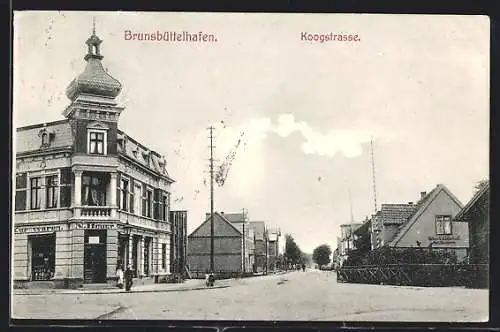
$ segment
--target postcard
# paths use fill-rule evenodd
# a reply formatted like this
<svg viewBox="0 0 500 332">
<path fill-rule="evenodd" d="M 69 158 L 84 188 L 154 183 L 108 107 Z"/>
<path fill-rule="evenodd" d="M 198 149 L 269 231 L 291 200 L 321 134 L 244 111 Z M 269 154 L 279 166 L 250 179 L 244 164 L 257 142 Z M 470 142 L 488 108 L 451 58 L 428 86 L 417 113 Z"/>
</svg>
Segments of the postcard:
<svg viewBox="0 0 500 332">
<path fill-rule="evenodd" d="M 13 26 L 13 153 L 11 289 L 12 318 L 27 319 L 212 321 L 447 322 L 486 322 L 489 318 L 489 30 L 490 20 L 487 16 L 362 14 L 50 11 L 15 11 Z"/>
</svg>

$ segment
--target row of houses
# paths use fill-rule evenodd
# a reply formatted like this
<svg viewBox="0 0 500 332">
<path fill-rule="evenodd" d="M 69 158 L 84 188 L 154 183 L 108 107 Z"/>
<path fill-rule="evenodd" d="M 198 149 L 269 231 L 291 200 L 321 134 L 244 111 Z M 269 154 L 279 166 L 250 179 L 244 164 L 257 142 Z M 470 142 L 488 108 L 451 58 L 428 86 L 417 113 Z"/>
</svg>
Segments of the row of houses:
<svg viewBox="0 0 500 332">
<path fill-rule="evenodd" d="M 334 253 L 334 261 L 337 266 L 342 266 L 352 250 L 363 251 L 373 250 L 386 246 L 394 248 L 428 248 L 453 253 L 458 262 L 476 263 L 488 263 L 489 229 L 489 184 L 485 183 L 464 207 L 445 185 L 439 184 L 429 192 L 421 192 L 416 202 L 383 204 L 377 212 L 360 223 L 348 223 L 340 226 L 340 235 L 337 239 L 337 247 Z"/>
<path fill-rule="evenodd" d="M 281 233 L 279 229 L 267 227 L 265 221 L 252 221 L 248 218 L 248 214 L 243 211 L 239 213 L 214 212 L 213 216 L 214 236 L 214 248 L 213 253 L 214 263 L 213 272 L 234 274 L 239 273 L 265 273 L 276 270 L 279 266 L 278 258 L 279 252 L 279 240 Z M 187 263 L 190 273 L 195 275 L 204 274 L 210 271 L 211 241 L 211 214 L 207 212 L 205 221 L 196 228 L 188 237 Z"/>
</svg>

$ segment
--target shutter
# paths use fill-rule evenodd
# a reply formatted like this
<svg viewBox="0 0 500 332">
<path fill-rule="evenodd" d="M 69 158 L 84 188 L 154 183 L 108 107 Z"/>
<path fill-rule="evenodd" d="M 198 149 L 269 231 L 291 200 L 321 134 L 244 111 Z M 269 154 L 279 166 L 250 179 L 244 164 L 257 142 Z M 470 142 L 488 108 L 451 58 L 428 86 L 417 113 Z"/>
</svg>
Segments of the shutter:
<svg viewBox="0 0 500 332">
<path fill-rule="evenodd" d="M 142 186 L 142 214 L 143 216 L 147 216 L 146 206 L 147 192 L 147 188 L 146 184 L 143 183 Z"/>
<path fill-rule="evenodd" d="M 71 186 L 67 185 L 60 187 L 60 206 L 63 207 L 70 207 L 71 203 Z"/>
<path fill-rule="evenodd" d="M 71 184 L 72 180 L 72 173 L 71 168 L 67 167 L 69 168 L 61 168 L 60 171 L 61 176 L 60 183 L 61 184 Z"/>
<path fill-rule="evenodd" d="M 117 176 L 116 181 L 117 181 L 116 188 L 116 204 L 118 209 L 120 209 L 121 195 L 121 173 L 117 172 Z"/>
<path fill-rule="evenodd" d="M 160 218 L 160 190 L 156 188 L 154 189 L 153 200 L 153 217 L 155 220 L 159 220 Z"/>
<path fill-rule="evenodd" d="M 132 213 L 134 213 L 134 204 L 135 186 L 134 181 L 131 177 L 130 179 L 129 188 L 130 189 L 129 206 L 129 211 Z"/>
<path fill-rule="evenodd" d="M 27 173 L 19 173 L 21 174 L 17 174 L 16 179 L 16 189 L 26 189 L 27 187 Z"/>
<path fill-rule="evenodd" d="M 17 191 L 15 195 L 15 211 L 21 211 L 26 210 L 26 196 L 27 191 L 25 190 L 21 190 L 23 191 Z"/>
</svg>

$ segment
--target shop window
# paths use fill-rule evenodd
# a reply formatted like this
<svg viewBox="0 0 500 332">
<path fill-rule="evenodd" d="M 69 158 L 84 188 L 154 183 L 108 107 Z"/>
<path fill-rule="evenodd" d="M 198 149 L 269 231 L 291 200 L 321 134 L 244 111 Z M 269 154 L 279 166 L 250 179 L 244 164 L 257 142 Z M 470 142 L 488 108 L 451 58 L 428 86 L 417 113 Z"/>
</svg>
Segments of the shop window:
<svg viewBox="0 0 500 332">
<path fill-rule="evenodd" d="M 93 206 L 106 206 L 106 181 L 104 175 L 85 175 L 85 173 L 82 177 L 82 205 Z"/>
<path fill-rule="evenodd" d="M 31 201 L 30 208 L 33 209 L 40 209 L 41 207 L 42 195 L 42 181 L 40 177 L 30 178 L 30 193 Z"/>
<path fill-rule="evenodd" d="M 15 211 L 21 211 L 26 210 L 27 187 L 27 175 L 26 173 L 16 174 L 16 180 L 15 207 Z"/>
<path fill-rule="evenodd" d="M 57 208 L 58 202 L 58 176 L 56 175 L 51 175 L 53 176 L 48 176 L 44 179 L 46 179 L 46 207 L 49 208 Z"/>
<path fill-rule="evenodd" d="M 48 235 L 30 236 L 29 240 L 31 243 L 32 252 L 31 263 L 31 276 L 32 280 L 36 281 L 49 280 L 54 277 L 55 269 L 55 234 Z"/>
<path fill-rule="evenodd" d="M 94 154 L 105 155 L 107 151 L 106 146 L 106 131 L 102 130 L 88 130 L 88 153 L 90 154 Z"/>
<path fill-rule="evenodd" d="M 439 235 L 451 235 L 452 233 L 452 227 L 451 216 L 447 215 L 443 216 L 436 216 L 436 234 Z"/>
</svg>

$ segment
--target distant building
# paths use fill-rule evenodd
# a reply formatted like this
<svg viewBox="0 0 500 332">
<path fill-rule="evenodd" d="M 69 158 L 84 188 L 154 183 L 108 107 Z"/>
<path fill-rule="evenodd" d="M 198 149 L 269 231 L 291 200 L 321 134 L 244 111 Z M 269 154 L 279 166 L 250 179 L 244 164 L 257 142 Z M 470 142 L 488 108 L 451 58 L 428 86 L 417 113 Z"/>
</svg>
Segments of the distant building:
<svg viewBox="0 0 500 332">
<path fill-rule="evenodd" d="M 456 222 L 457 221 L 467 222 L 469 231 L 469 242 L 470 248 L 469 259 L 469 263 L 474 264 L 489 264 L 489 240 L 490 234 L 489 227 L 489 205 L 490 207 L 489 183 L 477 191 L 470 201 L 465 206 L 455 217 Z"/>
<path fill-rule="evenodd" d="M 354 236 L 354 231 L 364 224 L 360 223 L 350 223 L 348 224 L 344 224 L 340 225 L 341 236 L 337 238 L 337 248 L 338 252 L 336 265 L 341 266 L 347 258 L 350 251 L 356 249 L 355 245 Z"/>
<path fill-rule="evenodd" d="M 253 242 L 248 235 L 249 231 L 248 223 L 230 222 L 224 213 L 214 212 L 213 220 L 214 224 L 214 272 L 232 273 L 251 272 L 253 263 L 250 252 L 253 247 L 249 242 Z M 211 241 L 211 216 L 207 213 L 205 221 L 188 236 L 187 256 L 188 266 L 191 273 L 198 275 L 210 272 Z M 238 219 L 235 215 L 228 214 L 232 220 Z M 244 237 L 247 241 L 244 244 Z"/>
<path fill-rule="evenodd" d="M 187 254 L 187 211 L 170 211 L 171 235 L 170 253 L 171 273 L 186 275 Z M 166 250 L 166 246 L 161 246 L 162 254 Z"/>
<path fill-rule="evenodd" d="M 255 272 L 267 272 L 268 256 L 268 237 L 265 222 L 260 222 L 250 222 L 250 226 L 253 230 L 254 236 L 254 245 L 255 249 L 254 253 L 255 257 Z"/>
<path fill-rule="evenodd" d="M 67 86 L 66 93 L 70 103 L 62 113 L 65 119 L 53 122 L 36 124 L 16 129 L 16 179 L 13 235 L 13 271 L 14 287 L 24 287 L 26 283 L 37 281 L 57 287 L 78 287 L 88 283 L 113 283 L 116 278 L 116 267 L 131 264 L 136 277 L 144 278 L 144 282 L 169 273 L 170 229 L 169 218 L 171 185 L 174 181 L 167 172 L 165 158 L 129 136 L 118 128 L 119 117 L 124 110 L 115 99 L 121 91 L 121 83 L 110 75 L 102 66 L 100 48 L 102 41 L 94 32 L 86 42 L 88 51 L 84 58 L 86 62 L 85 69 Z"/>
<path fill-rule="evenodd" d="M 271 228 L 267 230 L 268 238 L 268 271 L 275 271 L 283 268 L 282 264 L 284 263 L 279 260 L 280 254 L 279 239 L 281 236 L 281 231 L 275 228 Z"/>
<path fill-rule="evenodd" d="M 253 272 L 255 261 L 255 252 L 254 231 L 250 225 L 247 213 L 229 213 L 221 212 L 222 215 L 230 222 L 241 232 L 244 239 L 243 245 L 242 247 L 244 272 Z"/>
<path fill-rule="evenodd" d="M 459 200 L 443 185 L 439 183 L 431 192 L 427 193 L 422 192 L 420 201 L 416 205 L 413 211 L 406 221 L 398 227 L 396 232 L 391 240 L 386 243 L 391 247 L 402 248 L 419 247 L 453 252 L 459 261 L 464 259 L 468 254 L 469 243 L 468 224 L 461 222 L 457 222 L 453 220 L 463 207 Z"/>
</svg>

